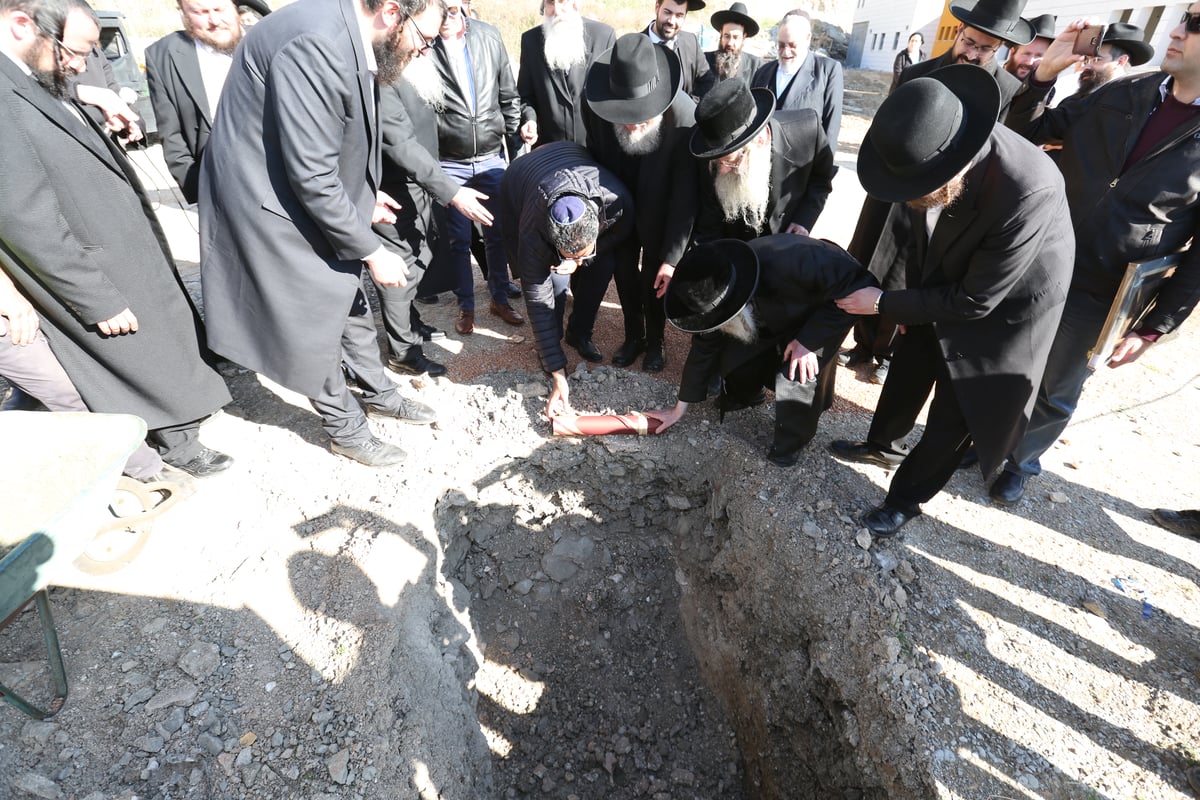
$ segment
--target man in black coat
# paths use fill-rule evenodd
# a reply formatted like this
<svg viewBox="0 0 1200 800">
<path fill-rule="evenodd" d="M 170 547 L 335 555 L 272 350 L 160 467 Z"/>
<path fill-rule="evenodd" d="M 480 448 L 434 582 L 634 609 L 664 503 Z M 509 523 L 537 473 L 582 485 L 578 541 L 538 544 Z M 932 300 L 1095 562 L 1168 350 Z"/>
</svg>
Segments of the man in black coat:
<svg viewBox="0 0 1200 800">
<path fill-rule="evenodd" d="M 807 237 L 777 234 L 749 241 L 719 240 L 691 249 L 681 262 L 666 294 L 667 315 L 674 326 L 694 335 L 681 380 L 676 407 L 647 414 L 660 420 L 659 434 L 679 420 L 692 402 L 704 401 L 711 378 L 721 376 L 724 385 L 718 401 L 722 412 L 761 404 L 765 387 L 775 391 L 776 415 L 773 442 L 766 458 L 780 467 L 793 466 L 816 431 L 819 417 L 833 403 L 836 366 L 831 363 L 854 318 L 836 306 L 834 300 L 875 284 L 869 273 L 836 245 Z"/>
<path fill-rule="evenodd" d="M 589 70 L 585 91 L 591 152 L 599 163 L 613 172 L 634 195 L 635 233 L 617 258 L 614 276 L 624 320 L 624 341 L 612 358 L 615 366 L 630 366 L 644 350 L 643 369 L 659 373 L 665 366 L 664 338 L 665 324 L 661 298 L 665 285 L 688 244 L 695 212 L 695 171 L 686 147 L 694 121 L 695 103 L 681 90 L 681 66 L 671 50 L 653 45 L 641 34 L 627 34 Z M 592 362 L 603 358 L 590 340 L 574 343 L 579 353 Z M 653 85 L 647 94 L 638 89 L 638 85 Z"/>
<path fill-rule="evenodd" d="M 711 25 L 720 35 L 718 49 L 704 54 L 716 82 L 735 78 L 749 83 L 763 63 L 762 59 L 744 51 L 746 40 L 755 37 L 760 29 L 758 24 L 748 13 L 746 6 L 740 2 L 736 2 L 727 10 L 715 12 L 710 19 Z"/>
<path fill-rule="evenodd" d="M 1045 154 L 995 121 L 1001 99 L 993 78 L 969 65 L 952 65 L 926 78 L 906 82 L 881 105 L 859 151 L 858 173 L 869 195 L 906 207 L 911 232 L 903 255 L 908 288 L 894 291 L 861 289 L 838 301 L 839 308 L 855 314 L 887 314 L 904 328 L 865 442 L 833 441 L 831 450 L 842 459 L 898 467 L 883 504 L 864 515 L 863 524 L 877 536 L 893 536 L 945 485 L 974 441 L 984 476 L 992 473 L 1023 434 L 1069 284 L 1074 243 L 1062 177 Z M 934 394 L 923 436 L 909 453 L 904 443 L 932 389 Z"/>
<path fill-rule="evenodd" d="M 91 8 L 81 0 L 45 0 L 33 9 L 9 2 L 0 19 L 0 115 L 0 170 L 8 187 L 0 195 L 0 265 L 36 311 L 46 340 L 90 411 L 135 414 L 143 418 L 164 461 L 199 477 L 226 469 L 233 459 L 200 444 L 199 423 L 229 402 L 230 396 L 221 377 L 204 358 L 201 322 L 178 275 L 166 239 L 132 167 L 124 155 L 76 105 L 66 100 L 66 78 L 81 66 L 99 37 L 99 25 Z"/>
<path fill-rule="evenodd" d="M 424 355 L 423 341 L 445 338 L 445 333 L 423 323 L 413 301 L 420 293 L 436 294 L 454 287 L 454 275 L 449 265 L 445 234 L 445 207 L 452 207 L 472 220 L 490 226 L 493 217 L 481 203 L 482 194 L 474 189 L 456 184 L 439 166 L 436 110 L 444 98 L 444 88 L 431 60 L 423 58 L 410 63 L 400 81 L 381 88 L 379 113 L 382 132 L 382 191 L 398 202 L 394 221 L 376 221 L 374 228 L 387 248 L 400 255 L 409 266 L 409 277 L 404 287 L 377 285 L 383 321 L 389 345 L 388 367 L 406 374 L 446 375 L 446 367 Z"/>
<path fill-rule="evenodd" d="M 1034 41 L 1036 31 L 1032 23 L 1020 17 L 1026 0 L 980 0 L 971 3 L 959 0 L 949 4 L 950 13 L 960 21 L 952 47 L 939 57 L 915 64 L 901 73 L 897 86 L 952 64 L 972 64 L 986 70 L 994 79 L 1000 91 L 1001 101 L 998 121 L 1003 122 L 1012 99 L 1023 84 L 995 61 L 996 52 L 1006 43 L 1020 46 Z M 891 204 L 872 197 L 866 197 L 848 251 L 870 270 L 885 288 L 904 289 L 903 269 L 898 268 L 897 254 L 903 251 L 909 233 L 906 227 L 907 214 L 902 211 L 892 211 Z M 861 319 L 855 326 L 855 349 L 846 355 L 846 364 L 853 365 L 874 360 L 877 365 L 871 380 L 882 384 L 887 377 L 894 340 L 894 323 L 885 317 Z"/>
<path fill-rule="evenodd" d="M 643 32 L 654 43 L 672 50 L 678 57 L 682 66 L 682 91 L 697 101 L 715 84 L 715 78 L 705 58 L 696 35 L 682 29 L 688 11 L 697 11 L 705 7 L 705 0 L 655 0 L 655 18 Z"/>
<path fill-rule="evenodd" d="M 844 79 L 841 63 L 833 59 L 811 51 L 812 27 L 807 12 L 796 10 L 788 13 L 779 24 L 776 36 L 778 59 L 761 66 L 751 80 L 750 86 L 769 90 L 776 99 L 776 106 L 780 111 L 808 108 L 817 112 L 831 150 L 836 153 L 841 122 Z"/>
<path fill-rule="evenodd" d="M 201 265 L 209 344 L 218 353 L 308 397 L 321 418 L 333 452 L 371 466 L 393 465 L 407 457 L 403 450 L 373 435 L 366 414 L 429 425 L 436 417 L 431 408 L 403 397 L 384 367 L 362 281 L 364 266 L 377 284 L 400 286 L 408 281 L 408 264 L 384 246 L 370 225 L 390 215 L 389 200 L 378 191 L 380 153 L 376 81 L 385 85 L 397 79 L 406 62 L 427 50 L 443 14 L 438 0 L 302 0 L 296 1 L 255 24 L 238 49 L 222 95 L 222 106 L 204 154 L 200 179 Z M 352 374 L 362 392 L 362 406 L 347 385 L 344 369 Z"/>
<path fill-rule="evenodd" d="M 765 89 L 751 89 L 743 82 L 729 81 L 719 84 L 702 101 L 696 112 L 697 124 L 691 136 L 690 149 L 697 162 L 699 201 L 693 239 L 700 242 L 723 238 L 749 240 L 762 235 L 780 233 L 807 235 L 823 210 L 836 171 L 833 156 L 816 112 L 810 109 L 777 112 L 772 95 Z"/>
<path fill-rule="evenodd" d="M 567 363 L 561 344 L 568 287 L 574 296 L 573 311 L 565 329 L 569 341 L 590 340 L 597 313 L 613 271 L 616 254 L 633 228 L 632 197 L 613 173 L 598 164 L 584 148 L 569 141 L 548 144 L 515 161 L 504 177 L 497 221 L 508 230 L 520 231 L 522 235 L 505 237 L 508 258 L 521 281 L 541 366 L 550 375 L 554 385 L 547 404 L 547 416 L 571 413 L 565 368 Z"/>
<path fill-rule="evenodd" d="M 237 4 L 232 0 L 178 0 L 183 29 L 167 35 L 146 48 L 145 55 L 147 81 L 166 164 L 188 203 L 197 202 L 201 157 L 209 136 L 226 75 L 232 64 L 232 56 L 243 35 Z M 251 0 L 253 5 L 261 5 L 260 13 L 269 13 L 269 7 L 260 0 Z"/>
<path fill-rule="evenodd" d="M 543 4 L 543 23 L 522 33 L 517 89 L 521 102 L 521 139 L 532 146 L 559 141 L 573 141 L 584 146 L 588 145 L 583 113 L 583 86 L 588 67 L 615 44 L 615 34 L 610 25 L 581 16 L 579 9 L 580 0 L 546 0 Z"/>
<path fill-rule="evenodd" d="M 1006 467 L 991 488 L 991 497 L 1004 505 L 1020 501 L 1029 478 L 1041 473 L 1040 457 L 1056 443 L 1072 417 L 1088 375 L 1088 351 L 1097 341 L 1128 265 L 1177 252 L 1183 255 L 1173 275 L 1162 283 L 1150 312 L 1119 343 L 1107 364 L 1112 368 L 1135 361 L 1162 336 L 1180 327 L 1200 299 L 1200 200 L 1196 181 L 1200 171 L 1200 3 L 1194 2 L 1170 33 L 1170 43 L 1159 70 L 1112 81 L 1086 96 L 1071 98 L 1048 110 L 1042 100 L 1058 74 L 1079 60 L 1070 50 L 1079 26 L 1073 22 L 1053 41 L 1030 81 L 1030 89 L 1015 99 L 1009 123 L 1035 143 L 1062 144 L 1056 160 L 1065 180 L 1076 241 L 1071 288 L 1038 391 L 1032 419 L 1023 439 L 1010 451 Z"/>
</svg>

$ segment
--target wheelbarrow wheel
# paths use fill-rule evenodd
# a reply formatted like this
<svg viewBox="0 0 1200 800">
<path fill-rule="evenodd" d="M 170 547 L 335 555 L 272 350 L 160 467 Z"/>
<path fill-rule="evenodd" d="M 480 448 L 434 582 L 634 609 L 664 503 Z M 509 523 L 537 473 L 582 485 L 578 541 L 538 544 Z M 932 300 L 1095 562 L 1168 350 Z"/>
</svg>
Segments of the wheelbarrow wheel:
<svg viewBox="0 0 1200 800">
<path fill-rule="evenodd" d="M 136 558 L 144 548 L 152 532 L 154 520 L 178 501 L 182 494 L 180 486 L 167 481 L 142 482 L 123 476 L 119 482 L 108 510 L 113 518 L 101 526 L 93 538 L 73 563 L 83 572 L 94 575 L 110 574 L 124 568 Z"/>
</svg>

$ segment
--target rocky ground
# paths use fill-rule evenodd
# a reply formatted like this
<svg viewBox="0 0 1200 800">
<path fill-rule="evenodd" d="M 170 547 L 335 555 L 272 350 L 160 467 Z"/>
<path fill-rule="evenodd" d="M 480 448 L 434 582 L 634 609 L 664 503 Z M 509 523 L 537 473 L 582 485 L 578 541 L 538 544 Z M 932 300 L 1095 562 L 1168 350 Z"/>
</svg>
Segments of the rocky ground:
<svg viewBox="0 0 1200 800">
<path fill-rule="evenodd" d="M 374 471 L 328 454 L 316 419 L 302 399 L 235 367 L 226 371 L 235 402 L 203 430 L 206 443 L 234 455 L 237 463 L 159 520 L 142 554 L 112 574 L 63 573 L 51 595 L 72 690 L 64 711 L 45 723 L 0 708 L 0 797 L 101 800 L 144 798 L 660 798 L 1185 798 L 1192 795 L 1183 771 L 1200 760 L 1200 543 L 1166 534 L 1148 519 L 1154 506 L 1196 507 L 1200 341 L 1195 322 L 1132 367 L 1096 374 L 1075 422 L 1024 502 L 1011 510 L 991 505 L 982 476 L 963 470 L 896 543 L 871 544 L 854 520 L 881 497 L 889 477 L 880 469 L 842 465 L 824 452 L 830 439 L 863 436 L 879 392 L 864 373 L 841 369 L 838 400 L 799 466 L 781 471 L 762 460 L 770 438 L 771 405 L 718 420 L 710 403 L 701 404 L 663 438 L 553 439 L 541 414 L 546 388 L 522 331 L 483 318 L 480 333 L 429 345 L 452 369 L 449 379 L 402 379 L 404 392 L 437 406 L 442 419 L 431 429 L 372 423 L 411 454 L 400 469 Z M 620 411 L 668 406 L 687 340 L 674 336 L 665 375 L 571 363 L 573 401 L 583 409 Z M 815 232 L 845 243 L 857 208 L 852 154 L 885 76 L 850 72 L 836 201 Z M 34 614 L 26 613 L 0 635 L 0 680 L 44 697 L 46 674 Z M 165 194 L 163 209 L 186 278 L 195 285 L 194 230 Z M 609 354 L 620 340 L 620 310 L 608 305 L 596 341 Z M 424 309 L 433 323 L 450 328 L 454 307 L 446 302 Z"/>
</svg>

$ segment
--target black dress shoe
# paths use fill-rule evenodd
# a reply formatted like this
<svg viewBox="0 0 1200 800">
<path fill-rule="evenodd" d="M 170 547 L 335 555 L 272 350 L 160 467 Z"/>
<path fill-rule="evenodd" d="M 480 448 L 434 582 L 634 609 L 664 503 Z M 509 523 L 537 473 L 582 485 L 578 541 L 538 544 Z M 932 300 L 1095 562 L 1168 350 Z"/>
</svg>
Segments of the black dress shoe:
<svg viewBox="0 0 1200 800">
<path fill-rule="evenodd" d="M 378 407 L 368 405 L 366 411 L 369 416 L 391 418 L 410 424 L 431 424 L 437 421 L 437 414 L 433 409 L 422 403 L 398 396 L 395 407 Z"/>
<path fill-rule="evenodd" d="M 427 295 L 417 296 L 415 299 L 416 302 L 427 305 L 433 305 L 439 302 L 438 296 L 436 295 Z"/>
<path fill-rule="evenodd" d="M 619 367 L 626 367 L 632 364 L 641 353 L 645 351 L 646 343 L 644 339 L 627 339 L 620 346 L 614 354 L 612 358 L 612 365 Z"/>
<path fill-rule="evenodd" d="M 957 469 L 967 469 L 976 466 L 979 462 L 979 457 L 977 449 L 973 446 L 966 451 L 961 459 Z"/>
<path fill-rule="evenodd" d="M 860 463 L 872 464 L 890 470 L 900 465 L 904 459 L 904 455 L 885 452 L 866 442 L 854 442 L 839 439 L 832 441 L 829 445 L 829 450 L 840 459 Z"/>
<path fill-rule="evenodd" d="M 886 502 L 866 513 L 862 518 L 862 523 L 876 538 L 890 538 L 896 535 L 899 531 L 908 521 L 922 513 L 917 506 L 907 507 L 893 504 Z"/>
<path fill-rule="evenodd" d="M 789 451 L 784 451 L 772 446 L 765 458 L 771 463 L 782 468 L 787 468 L 795 465 L 799 461 L 803 448 L 802 447 Z"/>
<path fill-rule="evenodd" d="M 665 367 L 665 356 L 662 342 L 648 342 L 645 356 L 643 360 L 643 371 L 653 373 L 661 372 Z"/>
<path fill-rule="evenodd" d="M 333 453 L 352 459 L 368 466 L 377 467 L 390 466 L 401 462 L 408 456 L 402 449 L 375 437 L 364 442 L 344 444 L 333 441 L 330 446 Z"/>
<path fill-rule="evenodd" d="M 447 374 L 447 369 L 443 364 L 433 361 L 419 351 L 415 356 L 411 354 L 403 359 L 388 358 L 388 368 L 400 373 L 418 375 L 427 373 L 430 377 L 437 378 Z"/>
<path fill-rule="evenodd" d="M 190 460 L 184 463 L 163 460 L 169 465 L 195 477 L 204 477 L 218 473 L 229 468 L 233 461 L 231 456 L 202 446 L 200 453 Z"/>
<path fill-rule="evenodd" d="M 509 281 L 506 288 L 507 294 L 509 298 L 514 299 L 518 298 L 522 295 L 522 291 L 519 285 L 515 282 Z"/>
<path fill-rule="evenodd" d="M 841 351 L 837 358 L 839 364 L 849 368 L 853 368 L 869 362 L 874 359 L 870 350 L 857 347 Z"/>
<path fill-rule="evenodd" d="M 424 323 L 420 323 L 414 328 L 414 332 L 418 333 L 424 341 L 429 342 L 435 340 L 446 339 L 446 332 L 435 327 Z"/>
<path fill-rule="evenodd" d="M 591 338 L 577 339 L 574 335 L 567 333 L 564 338 L 565 342 L 577 351 L 579 355 L 587 361 L 593 363 L 598 363 L 603 361 L 603 356 L 596 347 Z"/>
<path fill-rule="evenodd" d="M 1178 511 L 1167 509 L 1156 509 L 1152 511 L 1152 518 L 1162 527 L 1176 534 L 1187 537 L 1200 539 L 1200 510 L 1182 510 Z"/>
<path fill-rule="evenodd" d="M 989 492 L 990 497 L 995 501 L 1003 505 L 1013 505 L 1019 502 L 1024 494 L 1027 476 L 1004 470 L 991 485 Z"/>
</svg>

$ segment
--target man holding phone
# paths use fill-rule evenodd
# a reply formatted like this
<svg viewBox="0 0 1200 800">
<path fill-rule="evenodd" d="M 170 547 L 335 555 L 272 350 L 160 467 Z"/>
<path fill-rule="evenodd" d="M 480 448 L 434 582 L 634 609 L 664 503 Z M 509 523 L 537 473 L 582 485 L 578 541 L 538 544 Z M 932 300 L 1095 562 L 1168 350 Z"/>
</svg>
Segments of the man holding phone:
<svg viewBox="0 0 1200 800">
<path fill-rule="evenodd" d="M 1065 180 L 1076 240 L 1073 278 L 1062 320 L 1053 344 L 1027 431 L 991 488 L 991 497 L 1003 505 L 1019 502 L 1028 479 L 1040 473 L 1040 457 L 1055 443 L 1071 418 L 1089 373 L 1087 351 L 1097 340 L 1128 263 L 1144 261 L 1187 248 L 1174 275 L 1163 283 L 1153 309 L 1137 329 L 1128 333 L 1115 350 L 1108 366 L 1115 367 L 1135 361 L 1161 336 L 1181 326 L 1200 298 L 1200 248 L 1193 237 L 1200 235 L 1200 200 L 1195 177 L 1200 170 L 1200 2 L 1194 2 L 1173 30 L 1159 72 L 1141 74 L 1110 82 L 1088 95 L 1046 110 L 1041 101 L 1059 73 L 1084 58 L 1073 50 L 1084 21 L 1072 22 L 1052 43 L 1030 80 L 1030 89 L 1014 99 L 1009 125 L 1035 143 L 1062 144 L 1058 162 Z"/>
</svg>

